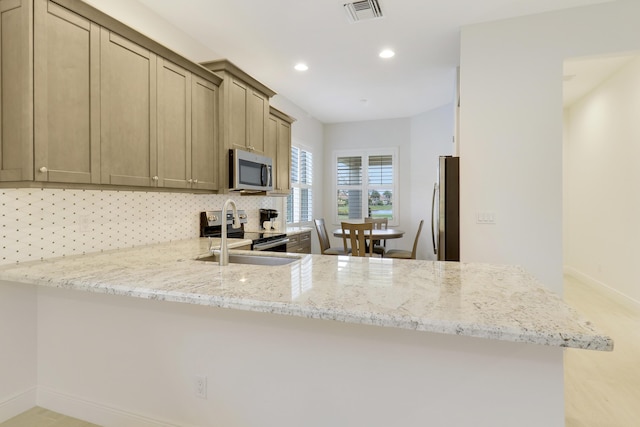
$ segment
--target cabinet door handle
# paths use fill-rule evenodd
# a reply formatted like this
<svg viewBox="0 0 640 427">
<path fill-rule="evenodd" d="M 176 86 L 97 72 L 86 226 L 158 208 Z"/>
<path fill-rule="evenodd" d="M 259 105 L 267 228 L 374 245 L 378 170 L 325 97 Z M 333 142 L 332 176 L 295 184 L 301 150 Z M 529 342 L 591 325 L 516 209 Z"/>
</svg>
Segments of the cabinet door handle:
<svg viewBox="0 0 640 427">
<path fill-rule="evenodd" d="M 48 171 L 48 169 L 47 168 L 43 166 L 44 167 L 42 167 L 38 170 L 42 173 L 47 173 Z"/>
<path fill-rule="evenodd" d="M 159 177 L 158 179 L 158 176 L 153 176 L 152 179 L 154 181 L 158 181 Z"/>
<path fill-rule="evenodd" d="M 194 181 L 192 179 L 188 179 L 188 182 L 191 183 Z"/>
<path fill-rule="evenodd" d="M 194 182 L 193 183 L 197 184 L 198 182 L 198 180 L 196 179 L 192 181 Z"/>
</svg>

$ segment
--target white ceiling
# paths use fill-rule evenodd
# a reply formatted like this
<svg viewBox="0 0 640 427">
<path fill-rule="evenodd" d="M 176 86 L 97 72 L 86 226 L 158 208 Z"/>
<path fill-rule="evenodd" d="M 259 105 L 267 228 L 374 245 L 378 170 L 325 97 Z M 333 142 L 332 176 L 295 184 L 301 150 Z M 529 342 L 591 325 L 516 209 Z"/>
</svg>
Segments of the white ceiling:
<svg viewBox="0 0 640 427">
<path fill-rule="evenodd" d="M 412 116 L 449 103 L 453 100 L 455 70 L 459 62 L 459 33 L 461 27 L 470 24 L 610 1 L 606 0 L 379 0 L 385 18 L 355 23 L 349 22 L 343 9 L 343 0 L 136 0 L 222 57 L 230 60 L 260 81 L 300 107 L 312 116 L 325 123 L 369 120 Z M 396 56 L 388 61 L 376 56 L 383 47 L 396 50 Z M 305 61 L 311 68 L 302 74 L 292 68 L 299 61 Z M 198 58 L 204 60 L 219 58 Z"/>
</svg>

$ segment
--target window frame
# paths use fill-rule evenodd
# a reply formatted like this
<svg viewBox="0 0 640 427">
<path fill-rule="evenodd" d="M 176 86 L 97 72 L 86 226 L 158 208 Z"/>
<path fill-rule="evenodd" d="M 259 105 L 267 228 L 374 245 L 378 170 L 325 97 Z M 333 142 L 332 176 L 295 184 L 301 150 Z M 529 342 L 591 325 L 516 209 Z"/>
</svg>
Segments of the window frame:
<svg viewBox="0 0 640 427">
<path fill-rule="evenodd" d="M 333 191 L 332 196 L 333 220 L 335 225 L 339 225 L 343 220 L 338 217 L 338 198 L 337 196 L 339 189 L 356 190 L 361 190 L 362 204 L 361 221 L 368 215 L 368 195 L 370 190 L 379 188 L 382 186 L 369 184 L 369 158 L 373 156 L 386 156 L 391 155 L 393 168 L 393 184 L 391 185 L 393 193 L 392 218 L 389 219 L 388 226 L 399 226 L 400 197 L 399 186 L 399 151 L 398 147 L 382 147 L 380 148 L 340 150 L 333 151 Z M 362 185 L 338 185 L 338 157 L 362 157 Z M 367 208 L 367 212 L 363 211 Z"/>
</svg>

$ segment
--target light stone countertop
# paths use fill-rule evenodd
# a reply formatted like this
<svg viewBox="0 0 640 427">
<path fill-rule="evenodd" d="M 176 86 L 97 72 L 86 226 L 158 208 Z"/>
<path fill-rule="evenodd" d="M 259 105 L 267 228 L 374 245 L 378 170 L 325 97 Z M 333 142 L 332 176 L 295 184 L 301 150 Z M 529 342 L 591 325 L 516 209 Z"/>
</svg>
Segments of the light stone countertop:
<svg viewBox="0 0 640 427">
<path fill-rule="evenodd" d="M 290 265 L 264 266 L 231 264 L 224 267 L 195 259 L 207 255 L 208 243 L 205 237 L 146 246 L 0 267 L 0 280 L 118 295 L 338 321 L 526 343 L 596 350 L 613 350 L 613 339 L 595 330 L 590 323 L 520 267 L 483 264 L 288 254 L 298 259 Z M 234 251 L 266 257 L 274 253 Z M 248 241 L 236 240 L 231 246 L 243 246 Z"/>
</svg>

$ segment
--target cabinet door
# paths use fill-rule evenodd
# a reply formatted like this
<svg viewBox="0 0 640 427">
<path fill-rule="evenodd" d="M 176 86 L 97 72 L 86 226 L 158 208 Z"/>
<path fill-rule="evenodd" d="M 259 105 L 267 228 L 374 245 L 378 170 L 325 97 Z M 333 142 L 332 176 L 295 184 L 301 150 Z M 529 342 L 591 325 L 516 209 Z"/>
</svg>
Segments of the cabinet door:
<svg viewBox="0 0 640 427">
<path fill-rule="evenodd" d="M 274 181 L 274 189 L 277 188 L 277 173 L 275 172 L 278 168 L 277 147 L 278 136 L 277 138 L 279 119 L 275 116 L 270 114 L 268 118 L 267 125 L 267 133 L 265 147 L 265 155 L 270 157 L 273 159 Z"/>
<path fill-rule="evenodd" d="M 267 135 L 267 131 L 269 112 L 269 104 L 268 97 L 256 91 L 251 87 L 241 81 L 232 78 L 229 90 L 228 136 L 231 148 L 236 148 L 251 151 L 261 155 L 265 155 L 265 139 Z"/>
<path fill-rule="evenodd" d="M 106 184 L 141 186 L 155 186 L 157 181 L 157 146 L 156 123 L 157 114 L 156 85 L 156 55 L 106 29 L 101 29 L 101 183 Z"/>
<path fill-rule="evenodd" d="M 281 120 L 278 121 L 277 144 L 277 162 L 276 177 L 277 191 L 288 194 L 290 190 L 290 179 L 291 157 L 291 127 L 289 123 Z"/>
<path fill-rule="evenodd" d="M 99 128 L 99 26 L 47 0 L 36 0 L 34 14 L 35 25 L 34 86 L 35 106 L 34 117 L 35 122 L 34 137 L 35 181 L 43 181 L 79 183 L 99 183 Z"/>
<path fill-rule="evenodd" d="M 265 154 L 265 139 L 267 136 L 267 129 L 269 113 L 269 100 L 265 95 L 253 90 L 249 90 L 247 101 L 247 117 L 248 137 L 247 146 L 250 151 L 263 155 Z"/>
<path fill-rule="evenodd" d="M 218 190 L 218 151 L 217 122 L 218 88 L 213 84 L 197 76 L 192 76 L 192 110 L 191 159 L 191 176 L 193 180 L 192 188 L 214 190 Z"/>
<path fill-rule="evenodd" d="M 274 115 L 270 114 L 268 120 L 267 155 L 273 157 L 274 173 L 274 190 L 269 194 L 278 195 L 288 195 L 290 191 L 291 144 L 291 124 L 279 118 Z"/>
<path fill-rule="evenodd" d="M 32 52 L 29 45 L 30 21 L 31 23 L 30 0 L 0 0 L 0 181 L 17 181 L 33 179 L 32 102 L 32 82 L 31 65 Z"/>
<path fill-rule="evenodd" d="M 305 232 L 300 234 L 300 242 L 299 253 L 311 253 L 311 232 Z"/>
<path fill-rule="evenodd" d="M 158 186 L 177 188 L 191 188 L 191 140 L 192 136 L 191 121 L 192 108 L 191 73 L 172 63 L 162 58 L 158 58 L 158 177 L 159 175 Z"/>
<path fill-rule="evenodd" d="M 225 113 L 228 118 L 227 124 L 228 128 L 224 131 L 228 132 L 228 139 L 230 148 L 247 150 L 247 99 L 248 89 L 246 85 L 240 81 L 235 79 L 231 79 L 231 83 L 228 89 L 228 102 L 227 106 L 229 111 Z"/>
</svg>

